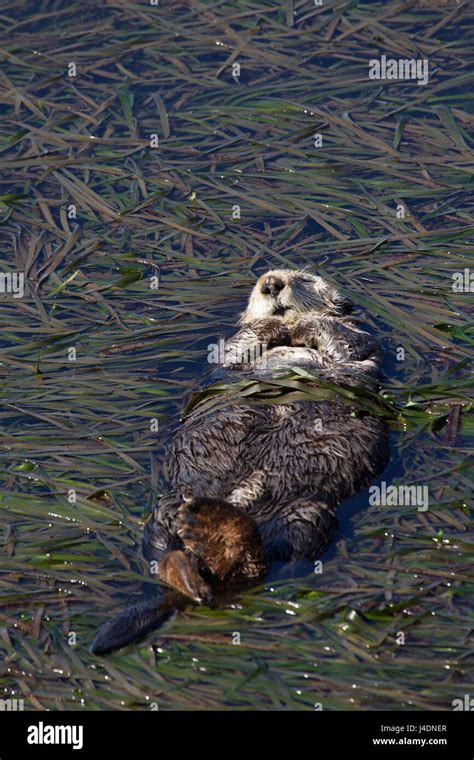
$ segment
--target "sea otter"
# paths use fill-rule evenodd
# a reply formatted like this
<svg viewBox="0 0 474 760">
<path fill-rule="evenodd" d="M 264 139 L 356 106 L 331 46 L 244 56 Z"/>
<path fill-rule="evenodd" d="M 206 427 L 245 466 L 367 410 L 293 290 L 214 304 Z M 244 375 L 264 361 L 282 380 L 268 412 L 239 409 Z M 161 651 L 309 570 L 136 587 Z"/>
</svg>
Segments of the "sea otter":
<svg viewBox="0 0 474 760">
<path fill-rule="evenodd" d="M 217 604 L 228 595 L 263 580 L 273 561 L 292 563 L 302 559 L 315 560 L 326 549 L 336 526 L 336 507 L 345 499 L 370 485 L 386 466 L 389 457 L 386 426 L 377 416 L 356 416 L 354 407 L 337 398 L 329 400 L 247 404 L 230 386 L 228 393 L 205 396 L 181 423 L 165 457 L 171 490 L 156 506 L 144 532 L 143 548 L 145 557 L 154 562 L 158 577 L 170 591 L 128 608 L 100 629 L 91 648 L 97 655 L 121 647 L 159 626 L 174 610 L 193 603 Z M 236 334 L 228 340 L 215 378 L 233 383 L 243 377 L 273 378 L 294 368 L 304 369 L 315 378 L 336 385 L 356 385 L 376 389 L 381 363 L 380 345 L 351 316 L 353 304 L 321 277 L 305 271 L 273 270 L 260 277 L 253 289 Z"/>
</svg>

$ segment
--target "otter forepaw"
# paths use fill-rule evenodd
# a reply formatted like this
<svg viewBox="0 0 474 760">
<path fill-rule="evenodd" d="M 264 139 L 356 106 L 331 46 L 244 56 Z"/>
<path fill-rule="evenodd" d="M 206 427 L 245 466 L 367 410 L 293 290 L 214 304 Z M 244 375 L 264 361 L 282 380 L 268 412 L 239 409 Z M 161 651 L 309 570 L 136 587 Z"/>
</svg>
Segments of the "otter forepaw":
<svg viewBox="0 0 474 760">
<path fill-rule="evenodd" d="M 303 346 L 310 348 L 317 348 L 317 338 L 318 332 L 316 328 L 314 317 L 303 317 L 298 320 L 291 330 L 291 345 L 296 347 Z"/>
<path fill-rule="evenodd" d="M 268 317 L 255 320 L 251 324 L 251 328 L 261 342 L 266 343 L 268 347 L 279 345 L 291 345 L 291 336 L 289 328 L 282 318 L 278 317 Z"/>
</svg>

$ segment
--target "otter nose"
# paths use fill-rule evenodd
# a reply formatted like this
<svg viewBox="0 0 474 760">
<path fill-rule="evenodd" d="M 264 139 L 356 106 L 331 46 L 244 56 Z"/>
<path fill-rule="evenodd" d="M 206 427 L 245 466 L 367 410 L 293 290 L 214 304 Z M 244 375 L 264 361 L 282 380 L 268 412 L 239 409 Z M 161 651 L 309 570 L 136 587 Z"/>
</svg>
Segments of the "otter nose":
<svg viewBox="0 0 474 760">
<path fill-rule="evenodd" d="M 285 286 L 284 282 L 279 278 L 272 275 L 267 277 L 262 285 L 261 290 L 262 293 L 271 295 L 273 297 L 277 296 L 278 294 Z"/>
</svg>

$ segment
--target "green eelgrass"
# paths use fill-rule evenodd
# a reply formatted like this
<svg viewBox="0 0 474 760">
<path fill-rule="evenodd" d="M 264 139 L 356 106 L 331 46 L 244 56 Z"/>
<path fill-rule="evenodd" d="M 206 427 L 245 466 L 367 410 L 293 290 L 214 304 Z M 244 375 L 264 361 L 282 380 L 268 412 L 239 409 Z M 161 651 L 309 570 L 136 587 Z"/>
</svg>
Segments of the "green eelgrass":
<svg viewBox="0 0 474 760">
<path fill-rule="evenodd" d="M 60 9 L 44 0 L 28 11 L 12 3 L 2 6 L 0 100 L 4 111 L 0 133 L 2 272 L 26 272 L 26 298 L 1 297 L 0 371 L 3 395 L 0 506 L 4 542 L 0 573 L 0 680 L 5 696 L 20 696 L 31 709 L 147 709 L 154 702 L 162 709 L 315 709 L 448 709 L 472 684 L 471 538 L 467 499 L 472 487 L 468 466 L 474 428 L 469 413 L 469 362 L 473 338 L 467 293 L 453 290 L 453 276 L 472 265 L 472 38 L 474 16 L 467 5 L 415 2 L 274 4 L 189 2 L 156 7 L 124 0 L 99 8 L 72 1 Z M 256 275 L 277 266 L 307 267 L 338 283 L 385 345 L 388 375 L 379 395 L 350 389 L 350 402 L 383 415 L 393 427 L 393 461 L 383 479 L 393 483 L 429 485 L 430 509 L 370 506 L 366 493 L 341 508 L 343 530 L 325 558 L 322 573 L 249 591 L 227 610 L 191 609 L 145 642 L 100 660 L 87 652 L 95 629 L 129 598 L 137 598 L 147 568 L 139 553 L 143 520 L 165 486 L 161 475 L 162 451 L 206 364 L 207 345 L 230 333 Z M 429 58 L 430 83 L 368 80 L 368 60 L 383 55 Z M 250 386 L 245 391 L 288 400 L 309 393 L 309 383 L 300 373 L 269 387 Z M 241 63 L 240 78 L 232 78 L 232 63 Z M 159 148 L 149 147 L 152 134 L 159 135 Z M 67 76 L 69 63 L 76 63 L 76 77 Z"/>
</svg>

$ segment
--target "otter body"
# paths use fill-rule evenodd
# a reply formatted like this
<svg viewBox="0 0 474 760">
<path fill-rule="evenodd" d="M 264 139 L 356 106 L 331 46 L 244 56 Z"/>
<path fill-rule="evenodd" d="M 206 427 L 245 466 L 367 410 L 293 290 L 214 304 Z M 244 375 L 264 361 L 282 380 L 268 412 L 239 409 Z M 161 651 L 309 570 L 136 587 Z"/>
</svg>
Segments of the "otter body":
<svg viewBox="0 0 474 760">
<path fill-rule="evenodd" d="M 159 625 L 166 612 L 189 601 L 213 603 L 226 594 L 262 580 L 273 561 L 315 560 L 326 548 L 336 527 L 336 509 L 340 502 L 368 486 L 382 472 L 388 461 L 387 429 L 381 420 L 373 416 L 355 417 L 353 408 L 338 400 L 252 405 L 221 397 L 203 400 L 181 424 L 166 455 L 171 491 L 159 501 L 145 529 L 143 547 L 145 557 L 158 563 L 158 575 L 173 591 L 165 603 L 146 603 L 146 614 L 123 615 L 101 630 L 92 649 L 97 652 L 117 647 Z M 323 279 L 304 272 L 274 270 L 261 277 L 254 288 L 236 334 L 226 342 L 224 360 L 218 374 L 233 382 L 245 377 L 272 378 L 294 367 L 304 368 L 314 376 L 332 384 L 357 384 L 367 388 L 375 388 L 382 358 L 377 342 L 348 315 L 352 305 Z"/>
</svg>

